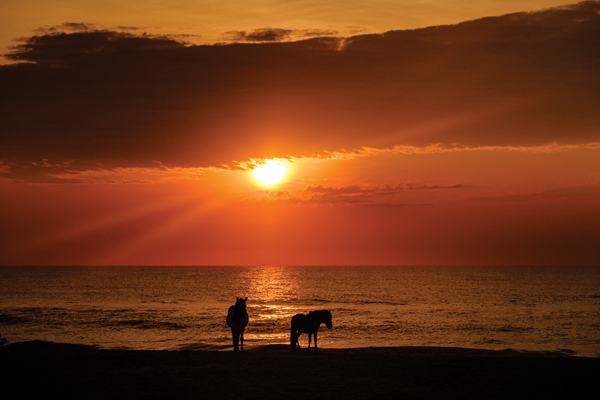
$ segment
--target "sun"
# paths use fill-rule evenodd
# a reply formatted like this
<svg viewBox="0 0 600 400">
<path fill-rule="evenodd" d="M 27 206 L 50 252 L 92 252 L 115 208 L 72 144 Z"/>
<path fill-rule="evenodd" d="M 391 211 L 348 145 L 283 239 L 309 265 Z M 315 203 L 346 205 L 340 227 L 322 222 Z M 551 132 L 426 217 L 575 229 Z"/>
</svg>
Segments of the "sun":
<svg viewBox="0 0 600 400">
<path fill-rule="evenodd" d="M 278 186 L 285 181 L 289 172 L 289 163 L 275 160 L 265 160 L 263 164 L 259 165 L 252 170 L 251 173 L 253 180 L 260 186 L 264 188 L 270 188 Z"/>
</svg>

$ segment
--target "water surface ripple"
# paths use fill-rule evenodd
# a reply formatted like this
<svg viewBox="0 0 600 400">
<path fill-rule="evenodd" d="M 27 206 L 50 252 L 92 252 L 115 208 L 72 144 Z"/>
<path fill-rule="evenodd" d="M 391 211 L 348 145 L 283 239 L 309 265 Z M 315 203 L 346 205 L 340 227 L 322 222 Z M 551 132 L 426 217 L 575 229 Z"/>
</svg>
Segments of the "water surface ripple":
<svg viewBox="0 0 600 400">
<path fill-rule="evenodd" d="M 290 319 L 296 313 L 328 308 L 333 314 L 333 330 L 322 326 L 318 344 L 323 347 L 434 346 L 574 352 L 579 355 L 600 356 L 600 267 L 227 267 L 2 267 L 0 283 L 0 333 L 10 341 L 41 340 L 95 345 L 104 348 L 149 349 L 227 349 L 230 344 L 230 333 L 225 322 L 226 311 L 238 296 L 248 297 L 249 325 L 246 332 L 246 345 L 284 344 L 289 342 Z M 302 345 L 307 344 L 304 335 L 300 340 Z"/>
</svg>

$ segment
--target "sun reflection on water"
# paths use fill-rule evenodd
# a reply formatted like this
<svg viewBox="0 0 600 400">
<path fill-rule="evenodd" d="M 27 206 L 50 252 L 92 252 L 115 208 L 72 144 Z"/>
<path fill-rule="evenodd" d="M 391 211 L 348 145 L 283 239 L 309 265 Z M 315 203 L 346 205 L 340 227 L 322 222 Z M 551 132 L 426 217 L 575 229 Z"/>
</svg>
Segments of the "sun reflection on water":
<svg viewBox="0 0 600 400">
<path fill-rule="evenodd" d="M 248 328 L 247 339 L 251 341 L 255 340 L 264 343 L 286 343 L 289 339 L 289 326 L 292 316 L 300 312 L 297 306 L 290 305 L 290 300 L 298 299 L 302 290 L 298 283 L 297 271 L 283 267 L 260 267 L 249 272 L 248 296 L 252 299 L 249 309 L 253 326 Z"/>
<path fill-rule="evenodd" d="M 256 300 L 260 299 L 261 304 L 271 304 L 281 302 L 297 296 L 300 290 L 297 278 L 290 270 L 284 267 L 261 267 L 260 269 L 252 271 L 249 290 Z"/>
</svg>

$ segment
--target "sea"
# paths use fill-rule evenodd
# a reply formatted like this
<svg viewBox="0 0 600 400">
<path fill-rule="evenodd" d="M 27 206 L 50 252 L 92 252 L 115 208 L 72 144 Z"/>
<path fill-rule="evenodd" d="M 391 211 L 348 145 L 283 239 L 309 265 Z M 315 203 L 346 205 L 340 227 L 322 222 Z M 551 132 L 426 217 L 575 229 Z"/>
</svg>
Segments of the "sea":
<svg viewBox="0 0 600 400">
<path fill-rule="evenodd" d="M 245 333 L 245 348 L 273 345 L 290 345 L 290 320 L 295 314 L 324 309 L 332 311 L 333 329 L 321 325 L 317 342 L 320 348 L 339 348 L 409 346 L 453 347 L 502 350 L 556 352 L 579 356 L 600 357 L 600 267 L 421 267 L 318 267 L 314 266 L 276 267 L 267 266 L 245 267 L 98 267 L 77 267 L 0 267 L 0 335 L 10 343 L 34 340 L 90 345 L 103 349 L 162 350 L 232 350 L 231 332 L 226 324 L 227 309 L 240 297 L 247 298 L 247 308 L 250 320 Z M 306 348 L 307 336 L 301 335 L 299 344 Z"/>
</svg>

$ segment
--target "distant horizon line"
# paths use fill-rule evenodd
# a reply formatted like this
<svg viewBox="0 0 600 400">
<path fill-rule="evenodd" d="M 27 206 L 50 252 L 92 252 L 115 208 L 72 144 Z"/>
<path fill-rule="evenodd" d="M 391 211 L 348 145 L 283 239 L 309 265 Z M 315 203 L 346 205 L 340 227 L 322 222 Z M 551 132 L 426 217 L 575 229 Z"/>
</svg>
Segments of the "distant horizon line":
<svg viewBox="0 0 600 400">
<path fill-rule="evenodd" d="M 247 264 L 241 265 L 230 264 L 216 265 L 206 264 L 192 265 L 185 264 L 163 265 L 144 265 L 140 264 L 130 265 L 88 265 L 68 264 L 64 265 L 54 264 L 40 265 L 42 264 L 36 264 L 32 265 L 0 265 L 0 268 L 51 268 L 55 267 L 60 268 L 135 268 L 472 268 L 535 268 L 580 268 L 585 267 L 600 268 L 600 265 L 592 264 L 557 265 L 539 264 L 454 264 L 375 264 L 371 265 L 363 264 L 348 265 L 338 264 L 301 264 L 279 265 L 262 265 L 258 264 L 254 265 Z"/>
</svg>

